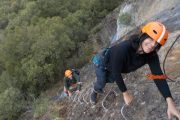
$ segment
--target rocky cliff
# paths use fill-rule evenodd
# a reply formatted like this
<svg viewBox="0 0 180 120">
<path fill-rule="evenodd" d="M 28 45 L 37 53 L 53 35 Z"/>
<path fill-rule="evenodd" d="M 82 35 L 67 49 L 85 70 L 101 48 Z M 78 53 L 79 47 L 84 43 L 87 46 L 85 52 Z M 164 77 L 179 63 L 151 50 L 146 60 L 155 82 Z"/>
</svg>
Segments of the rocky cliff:
<svg viewBox="0 0 180 120">
<path fill-rule="evenodd" d="M 93 67 L 91 63 L 89 63 L 81 69 L 81 79 L 83 83 L 83 88 L 79 96 L 74 95 L 71 99 L 65 99 L 62 101 L 58 101 L 62 108 L 58 111 L 60 116 L 65 116 L 69 120 L 73 119 L 74 120 L 135 120 L 166 120 L 167 116 L 166 112 L 167 106 L 165 101 L 158 91 L 154 83 L 148 81 L 145 75 L 150 72 L 148 66 L 144 66 L 143 68 L 139 69 L 135 72 L 129 74 L 123 75 L 123 77 L 128 88 L 134 96 L 134 103 L 130 106 L 124 106 L 124 103 L 121 92 L 118 89 L 116 84 L 107 84 L 103 95 L 98 96 L 98 102 L 96 106 L 92 106 L 89 101 L 92 89 L 93 83 L 96 79 Z M 161 63 L 163 63 L 164 58 L 168 50 L 172 44 L 175 39 L 180 35 L 180 0 L 156 0 L 152 1 L 142 0 L 134 0 L 124 4 L 116 9 L 103 20 L 101 24 L 102 28 L 97 34 L 91 37 L 91 40 L 95 43 L 94 51 L 97 51 L 104 47 L 110 46 L 128 38 L 128 36 L 134 33 L 139 32 L 139 28 L 148 21 L 157 20 L 162 22 L 166 25 L 169 32 L 169 38 L 167 44 L 159 51 L 160 59 Z M 168 55 L 165 65 L 166 72 L 168 76 L 176 81 L 180 81 L 180 61 L 179 63 L 180 55 L 180 38 L 175 44 Z M 180 82 L 168 82 L 174 99 L 177 105 L 180 106 Z M 118 21 L 119 16 L 124 13 L 128 13 L 131 17 L 131 22 L 126 25 Z"/>
</svg>

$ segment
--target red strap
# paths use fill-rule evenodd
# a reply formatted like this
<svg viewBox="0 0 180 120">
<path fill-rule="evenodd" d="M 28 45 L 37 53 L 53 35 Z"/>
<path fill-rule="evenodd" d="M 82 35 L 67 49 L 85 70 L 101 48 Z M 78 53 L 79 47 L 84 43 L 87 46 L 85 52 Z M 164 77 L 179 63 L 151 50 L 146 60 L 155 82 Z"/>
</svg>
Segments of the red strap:
<svg viewBox="0 0 180 120">
<path fill-rule="evenodd" d="M 161 75 L 147 74 L 146 77 L 150 80 L 163 80 L 167 79 L 167 76 L 163 74 Z"/>
</svg>

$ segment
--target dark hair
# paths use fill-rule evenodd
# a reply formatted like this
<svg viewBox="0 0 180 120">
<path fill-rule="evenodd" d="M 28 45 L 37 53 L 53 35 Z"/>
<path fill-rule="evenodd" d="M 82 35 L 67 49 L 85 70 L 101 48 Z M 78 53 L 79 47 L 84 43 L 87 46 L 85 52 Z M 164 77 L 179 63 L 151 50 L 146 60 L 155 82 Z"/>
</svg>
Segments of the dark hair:
<svg viewBox="0 0 180 120">
<path fill-rule="evenodd" d="M 144 40 L 148 38 L 150 38 L 150 36 L 148 34 L 144 33 L 140 35 L 139 40 L 140 41 L 139 44 L 140 46 Z"/>
<path fill-rule="evenodd" d="M 135 35 L 131 35 L 129 38 L 130 42 L 131 41 L 132 46 L 136 51 L 139 47 L 140 39 L 139 40 L 140 36 L 139 34 L 133 34 Z"/>
</svg>

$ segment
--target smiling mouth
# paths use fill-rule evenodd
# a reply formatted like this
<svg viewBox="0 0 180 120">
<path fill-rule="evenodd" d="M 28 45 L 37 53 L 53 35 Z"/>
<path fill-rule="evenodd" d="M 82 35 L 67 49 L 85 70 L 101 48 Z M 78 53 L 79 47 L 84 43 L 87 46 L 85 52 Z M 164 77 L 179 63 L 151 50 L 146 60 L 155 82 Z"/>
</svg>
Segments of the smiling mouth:
<svg viewBox="0 0 180 120">
<path fill-rule="evenodd" d="M 147 49 L 148 51 L 152 51 L 152 49 L 150 48 Z"/>
</svg>

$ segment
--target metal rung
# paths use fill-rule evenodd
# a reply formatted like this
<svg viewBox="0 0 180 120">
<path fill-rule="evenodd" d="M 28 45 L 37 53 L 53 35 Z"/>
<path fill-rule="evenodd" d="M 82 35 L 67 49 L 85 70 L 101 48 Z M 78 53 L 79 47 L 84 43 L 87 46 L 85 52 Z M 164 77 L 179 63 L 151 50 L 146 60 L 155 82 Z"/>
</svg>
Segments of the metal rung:
<svg viewBox="0 0 180 120">
<path fill-rule="evenodd" d="M 115 94 L 117 93 L 113 90 L 110 90 L 106 95 L 102 101 L 102 105 L 103 109 L 107 112 L 108 110 L 104 105 L 104 103 L 106 99 L 110 94 L 112 92 L 116 93 Z"/>
</svg>

